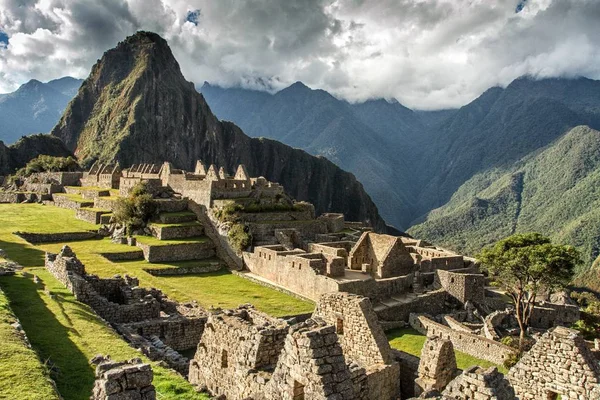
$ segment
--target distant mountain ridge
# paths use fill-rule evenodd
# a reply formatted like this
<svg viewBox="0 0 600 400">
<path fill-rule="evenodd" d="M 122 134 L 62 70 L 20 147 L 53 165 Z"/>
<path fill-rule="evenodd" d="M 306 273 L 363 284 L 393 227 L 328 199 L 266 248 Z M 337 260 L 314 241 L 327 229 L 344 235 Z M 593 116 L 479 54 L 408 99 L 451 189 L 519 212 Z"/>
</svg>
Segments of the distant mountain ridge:
<svg viewBox="0 0 600 400">
<path fill-rule="evenodd" d="M 193 170 L 197 159 L 225 167 L 231 173 L 238 164 L 245 164 L 250 174 L 281 183 L 290 194 L 299 200 L 308 200 L 314 204 L 318 212 L 342 212 L 351 220 L 359 220 L 371 223 L 378 231 L 386 231 L 386 225 L 373 202 L 353 175 L 344 171 L 328 160 L 312 156 L 305 152 L 268 139 L 251 139 L 232 123 L 219 121 L 212 113 L 203 96 L 195 90 L 193 84 L 185 80 L 166 41 L 154 33 L 138 32 L 105 53 L 94 67 L 52 132 L 86 164 L 96 160 L 106 161 L 117 160 L 124 166 L 140 163 L 159 163 L 170 161 L 178 168 Z"/>
<path fill-rule="evenodd" d="M 31 80 L 12 93 L 0 95 L 0 140 L 8 144 L 15 143 L 21 136 L 37 133 L 48 133 L 54 126 L 70 100 L 76 93 L 82 81 L 71 77 L 66 77 L 45 83 L 35 80 Z"/>
</svg>

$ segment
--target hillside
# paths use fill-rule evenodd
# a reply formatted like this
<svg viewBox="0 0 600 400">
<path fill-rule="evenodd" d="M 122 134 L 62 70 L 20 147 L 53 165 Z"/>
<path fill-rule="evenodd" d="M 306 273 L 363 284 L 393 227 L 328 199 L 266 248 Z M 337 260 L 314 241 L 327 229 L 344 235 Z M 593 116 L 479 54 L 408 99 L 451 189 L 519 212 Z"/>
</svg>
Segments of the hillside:
<svg viewBox="0 0 600 400">
<path fill-rule="evenodd" d="M 201 94 L 196 91 L 192 83 L 186 81 L 166 41 L 157 35 L 149 32 L 138 32 L 107 52 L 94 67 L 52 132 L 58 137 L 86 164 L 94 160 L 106 161 L 116 159 L 124 166 L 136 163 L 158 163 L 170 160 L 177 168 L 193 169 L 197 159 L 224 166 L 231 172 L 240 163 L 246 164 L 250 174 L 281 183 L 293 197 L 314 203 L 318 212 L 328 211 L 345 213 L 349 219 L 367 221 L 379 230 L 385 230 L 385 224 L 373 202 L 353 175 L 342 170 L 331 162 L 272 140 L 249 138 L 233 123 L 219 121 L 214 115 Z"/>
<path fill-rule="evenodd" d="M 527 156 L 508 168 L 500 168 L 476 175 L 460 187 L 445 206 L 430 212 L 424 222 L 414 226 L 409 230 L 411 234 L 468 254 L 474 254 L 484 246 L 513 233 L 535 231 L 547 234 L 557 241 L 579 246 L 586 262 L 583 268 L 587 268 L 600 253 L 600 197 L 597 190 L 600 185 L 600 132 L 583 125 L 573 129 L 536 154 Z"/>
<path fill-rule="evenodd" d="M 24 166 L 31 160 L 41 154 L 62 157 L 67 157 L 73 155 L 58 138 L 45 134 L 37 134 L 23 137 L 12 145 L 7 146 L 0 140 L 0 176 L 5 176 L 14 172 L 15 170 Z"/>
<path fill-rule="evenodd" d="M 8 144 L 12 144 L 22 136 L 34 133 L 48 133 L 54 126 L 70 100 L 74 96 L 82 81 L 67 77 L 45 83 L 35 80 L 31 80 L 12 93 L 0 95 L 0 140 Z"/>
</svg>

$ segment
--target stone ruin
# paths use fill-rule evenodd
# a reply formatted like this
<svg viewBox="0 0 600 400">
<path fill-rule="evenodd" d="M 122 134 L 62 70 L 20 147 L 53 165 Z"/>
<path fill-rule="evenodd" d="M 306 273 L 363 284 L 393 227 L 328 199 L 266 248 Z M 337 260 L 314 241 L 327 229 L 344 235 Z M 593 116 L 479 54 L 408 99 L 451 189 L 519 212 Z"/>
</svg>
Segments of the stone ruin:
<svg viewBox="0 0 600 400">
<path fill-rule="evenodd" d="M 579 332 L 563 327 L 557 327 L 545 333 L 508 373 L 508 378 L 514 387 L 516 396 L 523 400 L 542 399 L 556 399 L 560 395 L 561 399 L 580 400 L 587 400 L 600 399 L 600 365 Z"/>
<path fill-rule="evenodd" d="M 536 343 L 509 371 L 506 377 L 494 367 L 486 369 L 476 366 L 470 367 L 452 379 L 450 371 L 456 371 L 456 364 L 450 341 L 434 336 L 428 337 L 422 351 L 416 383 L 415 394 L 421 393 L 420 399 L 424 398 L 445 400 L 450 399 L 513 400 L 551 400 L 559 398 L 573 400 L 600 400 L 600 364 L 579 332 L 563 327 L 556 327 L 545 333 Z"/>
<path fill-rule="evenodd" d="M 98 315 L 113 325 L 120 334 L 135 347 L 141 349 L 151 360 L 163 360 L 172 368 L 185 375 L 189 367 L 189 360 L 178 352 L 195 348 L 202 334 L 207 317 L 204 309 L 192 303 L 181 304 L 171 300 L 158 289 L 148 289 L 139 287 L 139 281 L 135 278 L 127 276 L 123 277 L 103 278 L 86 273 L 84 266 L 68 246 L 64 246 L 58 254 L 46 253 L 45 267 L 72 292 L 77 300 L 89 305 Z"/>
<path fill-rule="evenodd" d="M 122 362 L 111 361 L 110 356 L 97 356 L 92 359 L 92 363 L 97 365 L 95 372 L 96 378 L 90 400 L 156 400 L 156 391 L 152 384 L 153 378 L 153 372 L 149 364 L 145 364 L 139 359 L 133 359 Z"/>
<path fill-rule="evenodd" d="M 291 326 L 283 320 L 269 317 L 255 310 L 250 306 L 243 306 L 235 310 L 215 313 L 209 317 L 195 356 L 190 366 L 189 378 L 191 383 L 217 396 L 232 399 L 287 399 L 291 400 L 310 399 L 396 399 L 399 393 L 399 366 L 390 357 L 390 348 L 367 298 L 344 293 L 336 293 L 322 297 L 311 319 Z"/>
<path fill-rule="evenodd" d="M 418 370 L 418 377 L 415 381 L 415 395 L 432 391 L 432 390 L 441 391 L 456 377 L 458 370 L 453 346 L 451 341 L 435 336 L 429 336 L 425 342 L 422 350 Z"/>
</svg>

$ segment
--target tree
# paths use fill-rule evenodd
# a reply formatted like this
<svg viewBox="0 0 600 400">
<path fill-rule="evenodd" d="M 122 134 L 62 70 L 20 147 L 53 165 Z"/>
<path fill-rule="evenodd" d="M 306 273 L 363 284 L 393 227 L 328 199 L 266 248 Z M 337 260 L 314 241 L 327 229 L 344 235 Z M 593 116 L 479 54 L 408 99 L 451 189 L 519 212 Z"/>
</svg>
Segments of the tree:
<svg viewBox="0 0 600 400">
<path fill-rule="evenodd" d="M 145 227 L 151 217 L 155 214 L 157 207 L 156 203 L 153 199 L 153 197 L 145 183 L 138 183 L 131 191 L 127 198 L 119 198 L 116 203 L 113 213 L 113 218 L 116 223 L 122 224 L 125 228 L 129 236 L 135 229 L 139 229 Z"/>
<path fill-rule="evenodd" d="M 510 236 L 483 250 L 478 256 L 484 267 L 490 275 L 506 292 L 514 301 L 516 312 L 516 316 L 520 329 L 520 335 L 519 346 L 522 351 L 525 340 L 525 333 L 530 324 L 530 320 L 536 299 L 539 294 L 552 291 L 566 286 L 572 278 L 575 266 L 581 263 L 579 252 L 572 246 L 552 244 L 550 239 L 538 233 L 525 233 Z"/>
</svg>

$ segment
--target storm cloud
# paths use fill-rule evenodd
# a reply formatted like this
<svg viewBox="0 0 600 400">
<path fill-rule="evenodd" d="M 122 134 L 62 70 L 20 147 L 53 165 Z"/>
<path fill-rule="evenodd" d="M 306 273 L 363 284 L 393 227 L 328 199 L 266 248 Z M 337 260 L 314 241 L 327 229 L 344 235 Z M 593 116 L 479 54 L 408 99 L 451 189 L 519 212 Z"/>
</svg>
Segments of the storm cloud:
<svg viewBox="0 0 600 400">
<path fill-rule="evenodd" d="M 395 98 L 409 107 L 431 109 L 462 106 L 491 86 L 507 84 L 525 74 L 537 77 L 582 76 L 600 80 L 600 0 L 519 0 L 494 2 L 485 0 L 310 0 L 288 1 L 262 0 L 237 1 L 173 0 L 0 0 L 0 92 L 9 92 L 30 79 L 48 80 L 68 75 L 84 78 L 102 53 L 137 30 L 155 31 L 167 39 L 187 79 L 200 84 L 205 81 L 225 86 L 237 86 L 274 91 L 299 80 L 314 88 L 323 88 L 341 98 L 357 101 L 378 97 Z"/>
</svg>

